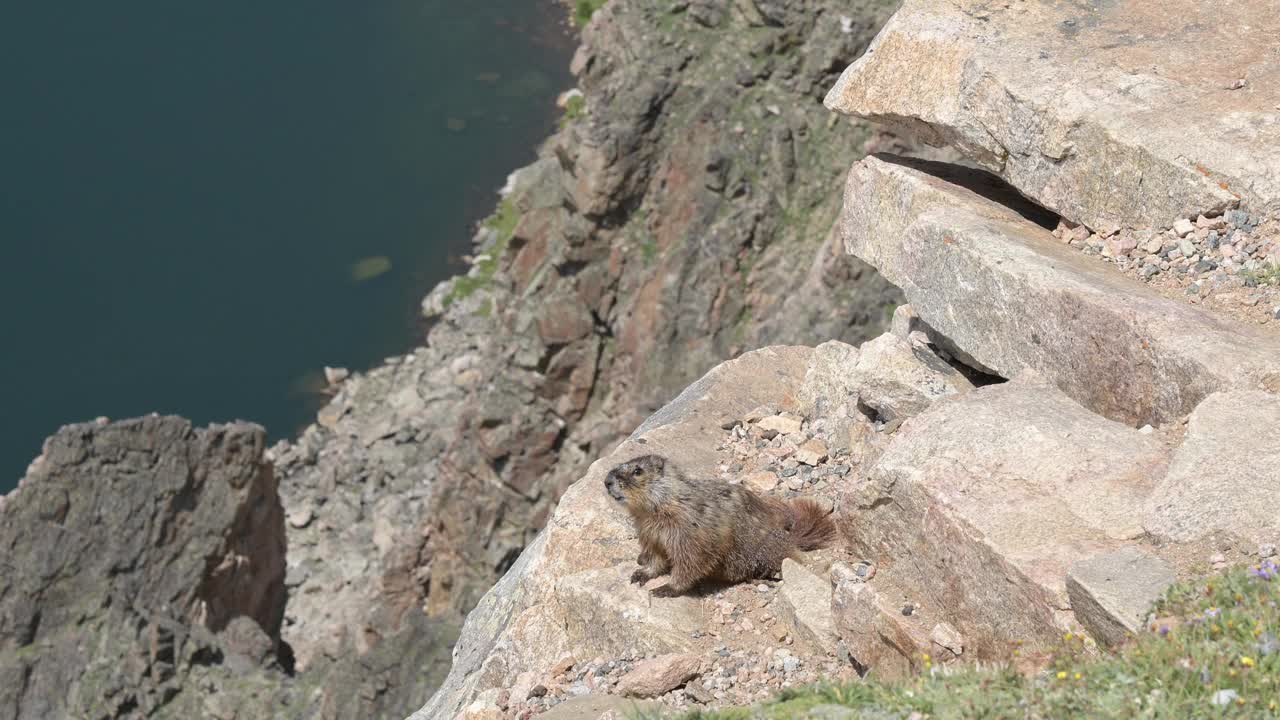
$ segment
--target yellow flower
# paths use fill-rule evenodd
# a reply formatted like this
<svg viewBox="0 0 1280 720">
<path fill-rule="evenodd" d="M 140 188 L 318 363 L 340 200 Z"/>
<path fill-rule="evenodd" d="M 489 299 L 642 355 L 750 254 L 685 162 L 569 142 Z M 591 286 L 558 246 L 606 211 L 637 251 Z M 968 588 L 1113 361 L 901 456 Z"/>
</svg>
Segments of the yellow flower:
<svg viewBox="0 0 1280 720">
<path fill-rule="evenodd" d="M 1061 680 L 1065 680 L 1066 679 L 1068 675 L 1066 671 L 1059 671 L 1057 674 L 1057 679 Z"/>
<path fill-rule="evenodd" d="M 1082 678 L 1082 673 L 1078 672 L 1074 674 L 1074 679 L 1078 681 L 1083 679 Z"/>
<path fill-rule="evenodd" d="M 1240 664 L 1245 667 L 1249 667 L 1250 668 L 1255 666 L 1255 662 L 1252 657 L 1247 656 L 1243 656 L 1240 660 Z"/>
<path fill-rule="evenodd" d="M 1229 676 L 1233 677 L 1237 676 L 1238 672 L 1234 668 L 1230 668 L 1228 672 Z"/>
</svg>

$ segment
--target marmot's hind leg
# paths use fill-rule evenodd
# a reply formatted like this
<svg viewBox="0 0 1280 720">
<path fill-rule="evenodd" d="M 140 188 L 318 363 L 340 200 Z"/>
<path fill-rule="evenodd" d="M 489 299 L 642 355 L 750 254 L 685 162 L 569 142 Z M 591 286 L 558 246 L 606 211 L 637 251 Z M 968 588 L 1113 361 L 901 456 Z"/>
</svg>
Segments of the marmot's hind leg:
<svg viewBox="0 0 1280 720">
<path fill-rule="evenodd" d="M 695 544 L 677 534 L 670 546 L 671 574 L 668 583 L 651 591 L 653 595 L 660 597 L 671 597 L 684 594 L 705 577 L 708 560 Z"/>
</svg>

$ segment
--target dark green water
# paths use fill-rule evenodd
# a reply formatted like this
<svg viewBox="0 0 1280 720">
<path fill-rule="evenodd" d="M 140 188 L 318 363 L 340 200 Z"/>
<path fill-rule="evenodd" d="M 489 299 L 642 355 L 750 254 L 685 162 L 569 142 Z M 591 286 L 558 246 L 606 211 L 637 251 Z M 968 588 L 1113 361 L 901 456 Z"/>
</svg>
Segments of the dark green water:
<svg viewBox="0 0 1280 720">
<path fill-rule="evenodd" d="M 417 305 L 430 286 L 460 269 L 450 258 L 466 253 L 472 225 L 491 209 L 508 172 L 533 158 L 533 148 L 555 125 L 554 96 L 572 83 L 566 70 L 573 43 L 556 0 L 312 0 L 308 2 L 48 0 L 0 6 L 0 268 L 0 381 L 4 421 L 0 439 L 0 493 L 13 486 L 48 435 L 67 422 L 159 412 L 182 414 L 200 423 L 240 418 L 263 423 L 274 437 L 288 437 L 312 418 L 320 400 L 305 390 L 325 364 L 363 369 L 420 341 Z M 353 264 L 375 255 L 389 258 L 392 270 L 363 283 L 353 278 Z"/>
</svg>

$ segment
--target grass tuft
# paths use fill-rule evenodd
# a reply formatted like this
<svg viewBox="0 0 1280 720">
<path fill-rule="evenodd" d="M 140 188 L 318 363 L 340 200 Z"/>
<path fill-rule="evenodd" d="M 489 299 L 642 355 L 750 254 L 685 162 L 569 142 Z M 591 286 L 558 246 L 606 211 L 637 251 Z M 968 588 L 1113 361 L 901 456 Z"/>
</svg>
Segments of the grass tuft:
<svg viewBox="0 0 1280 720">
<path fill-rule="evenodd" d="M 559 124 L 562 128 L 571 122 L 585 115 L 586 109 L 586 102 L 584 96 L 575 94 L 569 97 L 566 102 L 563 115 L 561 116 Z"/>
<path fill-rule="evenodd" d="M 575 4 L 572 19 L 574 25 L 579 28 L 584 27 L 591 19 L 596 11 L 605 5 L 608 0 L 578 0 Z"/>
<path fill-rule="evenodd" d="M 469 297 L 478 290 L 488 285 L 498 268 L 500 258 L 505 252 L 520 220 L 520 213 L 510 198 L 504 198 L 490 217 L 483 224 L 495 232 L 496 238 L 489 247 L 482 250 L 468 274 L 456 277 L 450 290 L 443 300 L 443 305 L 447 308 L 455 302 Z M 489 307 L 487 311 L 482 310 L 480 314 L 485 317 L 493 308 Z"/>
<path fill-rule="evenodd" d="M 1280 286 L 1280 264 L 1272 264 L 1268 266 L 1255 271 L 1244 270 L 1239 273 L 1242 278 L 1251 286 L 1264 285 Z"/>
</svg>

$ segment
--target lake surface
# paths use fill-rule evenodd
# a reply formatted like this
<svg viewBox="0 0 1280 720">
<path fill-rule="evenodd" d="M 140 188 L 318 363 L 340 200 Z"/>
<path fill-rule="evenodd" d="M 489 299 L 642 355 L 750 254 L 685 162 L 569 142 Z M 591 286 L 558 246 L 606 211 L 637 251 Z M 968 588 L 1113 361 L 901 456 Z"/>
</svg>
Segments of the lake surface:
<svg viewBox="0 0 1280 720">
<path fill-rule="evenodd" d="M 491 210 L 508 172 L 534 158 L 534 148 L 556 125 L 555 95 L 573 84 L 567 68 L 574 43 L 557 0 L 226 2 L 53 0 L 6 4 L 0 11 L 0 265 L 6 275 L 0 283 L 0 389 L 4 400 L 0 452 L 0 493 L 14 486 L 45 438 L 65 423 L 159 412 L 185 415 L 200 424 L 241 418 L 264 424 L 274 438 L 290 436 L 312 419 L 322 399 L 314 392 L 322 365 L 366 368 L 421 341 L 417 304 L 433 284 L 460 270 L 474 223 Z"/>
</svg>

